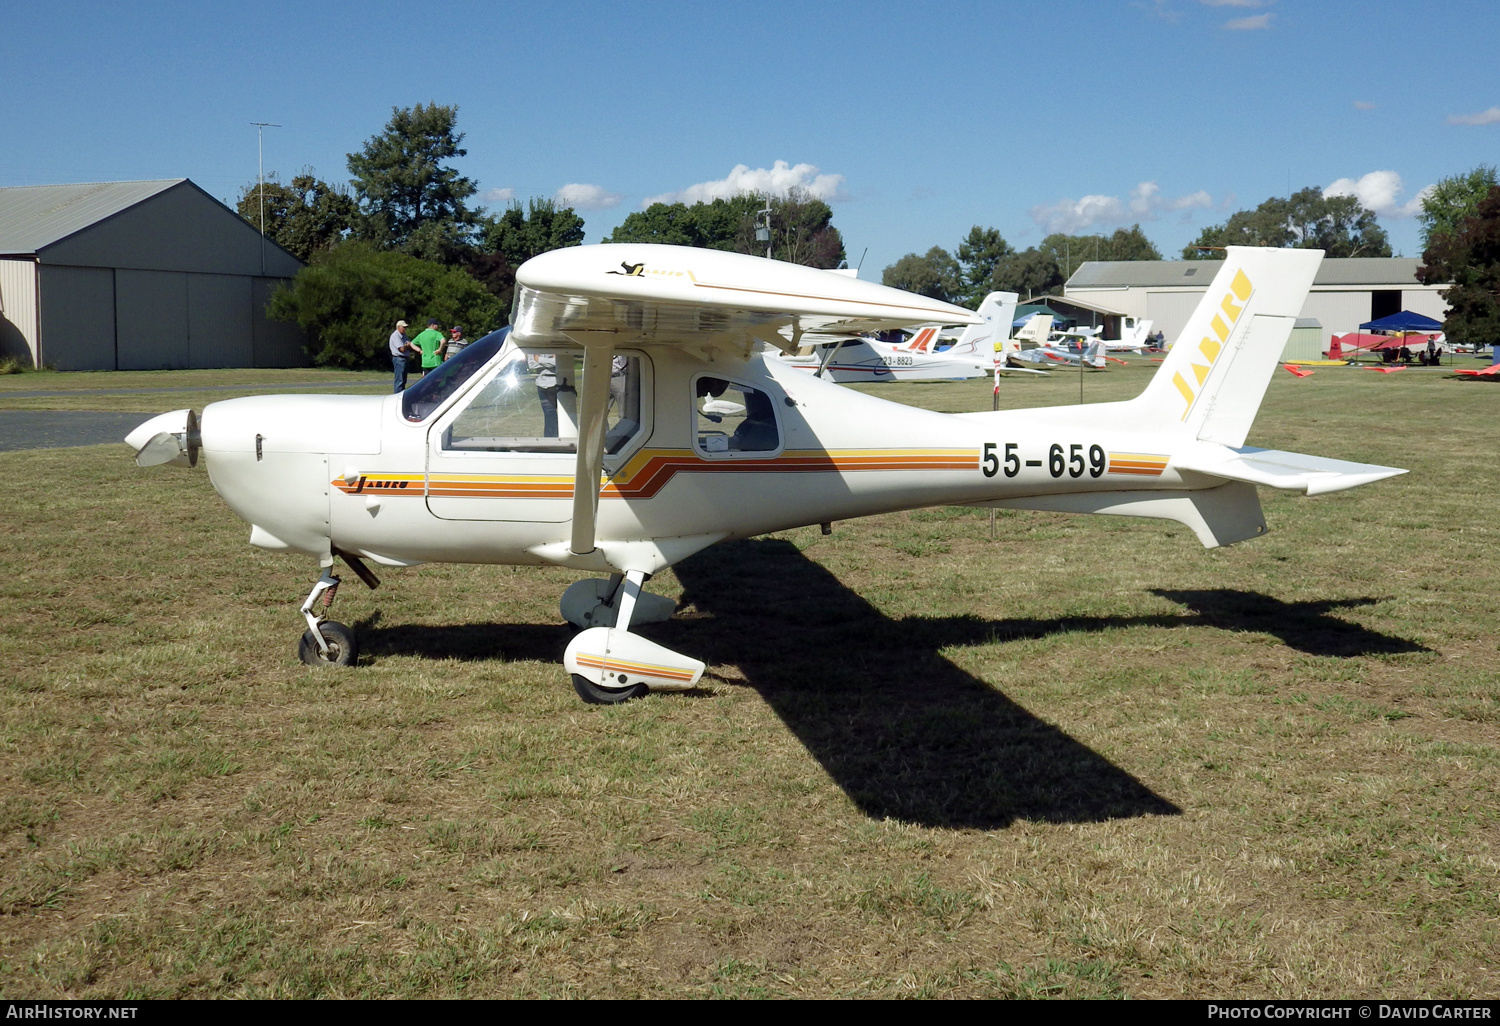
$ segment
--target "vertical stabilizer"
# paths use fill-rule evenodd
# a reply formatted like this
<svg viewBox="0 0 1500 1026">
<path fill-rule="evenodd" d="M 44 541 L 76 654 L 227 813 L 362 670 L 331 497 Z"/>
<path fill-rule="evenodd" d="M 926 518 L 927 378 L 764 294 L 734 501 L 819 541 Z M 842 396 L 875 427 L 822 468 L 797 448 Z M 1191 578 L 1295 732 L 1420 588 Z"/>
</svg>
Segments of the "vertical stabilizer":
<svg viewBox="0 0 1500 1026">
<path fill-rule="evenodd" d="M 1014 336 L 1018 342 L 1031 342 L 1037 345 L 1045 345 L 1050 337 L 1053 320 L 1052 316 L 1038 313 L 1033 315 Z"/>
<path fill-rule="evenodd" d="M 1156 375 L 1136 402 L 1150 419 L 1180 424 L 1195 437 L 1233 447 L 1242 446 L 1324 254 L 1317 250 L 1228 247 L 1227 258 Z"/>
<path fill-rule="evenodd" d="M 989 359 L 998 348 L 998 344 L 1008 338 L 1018 299 L 1018 294 L 1007 292 L 991 292 L 981 303 L 977 312 L 983 319 L 983 324 L 966 326 L 949 352 L 958 355 L 973 355 Z"/>
</svg>

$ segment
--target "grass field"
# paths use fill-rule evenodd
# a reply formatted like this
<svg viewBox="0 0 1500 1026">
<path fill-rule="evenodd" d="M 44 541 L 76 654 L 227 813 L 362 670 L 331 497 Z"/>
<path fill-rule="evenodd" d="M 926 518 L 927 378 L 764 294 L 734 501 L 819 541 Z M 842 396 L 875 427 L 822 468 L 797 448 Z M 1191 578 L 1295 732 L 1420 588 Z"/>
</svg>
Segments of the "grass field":
<svg viewBox="0 0 1500 1026">
<path fill-rule="evenodd" d="M 0 514 L 6 623 L 0 652 L 0 997 L 873 996 L 877 997 L 1496 996 L 1500 984 L 1500 677 L 1491 514 L 1500 474 L 1487 434 L 1500 389 L 1421 369 L 1393 375 L 1322 368 L 1302 381 L 1278 371 L 1250 442 L 1412 469 L 1393 481 L 1317 499 L 1262 492 L 1272 534 L 1230 549 L 1204 551 L 1185 527 L 1149 520 L 1000 512 L 942 509 L 891 515 L 712 548 L 651 582 L 681 603 L 678 617 L 641 633 L 710 662 L 703 689 L 600 709 L 579 703 L 557 663 L 570 634 L 555 610 L 567 571 L 436 566 L 383 573 L 381 590 L 343 589 L 337 617 L 359 628 L 365 655 L 352 672 L 312 671 L 295 660 L 299 604 L 317 573 L 308 560 L 260 552 L 199 471 L 136 470 L 123 447 L 0 453 L 0 467 L 19 485 Z M 939 410 L 989 409 L 989 385 L 870 386 L 872 393 Z M 1077 402 L 1076 376 L 1006 381 L 1006 407 Z M 1140 361 L 1084 380 L 1088 402 L 1134 394 L 1156 365 Z M 139 408 L 184 406 L 171 394 Z"/>
</svg>

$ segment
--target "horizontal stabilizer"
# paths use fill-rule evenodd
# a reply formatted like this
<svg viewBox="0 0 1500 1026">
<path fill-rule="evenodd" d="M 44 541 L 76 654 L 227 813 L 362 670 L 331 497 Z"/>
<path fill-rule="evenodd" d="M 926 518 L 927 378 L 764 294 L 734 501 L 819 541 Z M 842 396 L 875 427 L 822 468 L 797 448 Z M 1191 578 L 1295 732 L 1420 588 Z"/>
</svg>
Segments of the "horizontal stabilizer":
<svg viewBox="0 0 1500 1026">
<path fill-rule="evenodd" d="M 1190 471 L 1241 482 L 1316 495 L 1339 491 L 1406 473 L 1404 469 L 1350 462 L 1290 452 L 1245 447 L 1237 449 L 1221 449 L 1219 453 L 1193 454 L 1173 458 L 1173 466 L 1180 471 Z"/>
<path fill-rule="evenodd" d="M 1176 521 L 1190 528 L 1206 548 L 1224 546 L 1265 534 L 1267 528 L 1255 486 L 1246 483 L 1232 482 L 1213 488 L 1189 491 L 1173 490 L 1043 495 L 970 504 L 975 506 L 1076 513 L 1091 513 L 1156 518 Z"/>
</svg>

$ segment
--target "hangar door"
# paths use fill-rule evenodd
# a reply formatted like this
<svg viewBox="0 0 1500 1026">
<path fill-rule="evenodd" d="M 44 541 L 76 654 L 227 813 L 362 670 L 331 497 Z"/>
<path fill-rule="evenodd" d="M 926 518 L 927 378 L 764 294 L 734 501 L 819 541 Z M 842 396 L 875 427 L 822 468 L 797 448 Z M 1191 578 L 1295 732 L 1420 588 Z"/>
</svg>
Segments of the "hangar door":
<svg viewBox="0 0 1500 1026">
<path fill-rule="evenodd" d="M 41 265 L 38 269 L 40 276 L 40 337 L 41 363 L 62 370 L 116 369 L 114 273 L 111 269 Z"/>
</svg>

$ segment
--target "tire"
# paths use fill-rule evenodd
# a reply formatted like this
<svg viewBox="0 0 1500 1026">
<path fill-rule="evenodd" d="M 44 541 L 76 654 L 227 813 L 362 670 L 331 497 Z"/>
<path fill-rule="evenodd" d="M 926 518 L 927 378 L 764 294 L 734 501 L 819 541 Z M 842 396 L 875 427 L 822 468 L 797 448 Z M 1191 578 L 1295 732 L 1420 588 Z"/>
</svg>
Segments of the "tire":
<svg viewBox="0 0 1500 1026">
<path fill-rule="evenodd" d="M 358 647 L 353 631 L 341 623 L 330 621 L 323 621 L 318 625 L 323 637 L 330 647 L 326 655 L 321 651 L 311 630 L 305 632 L 300 641 L 298 651 L 299 658 L 304 664 L 321 667 L 334 666 L 354 666 L 358 657 Z"/>
<path fill-rule="evenodd" d="M 574 690 L 584 702 L 590 704 L 609 705 L 622 703 L 649 694 L 649 687 L 642 682 L 622 688 L 610 688 L 599 686 L 580 674 L 571 674 Z"/>
</svg>

